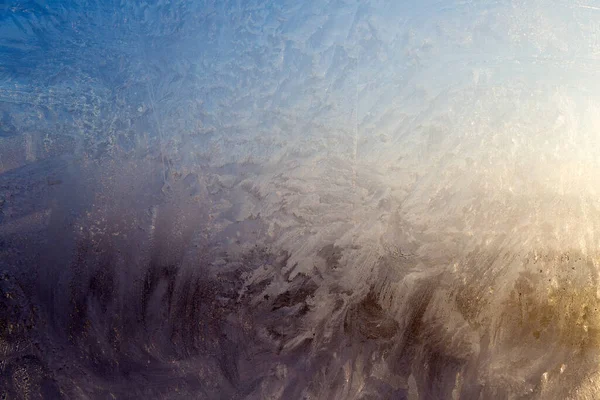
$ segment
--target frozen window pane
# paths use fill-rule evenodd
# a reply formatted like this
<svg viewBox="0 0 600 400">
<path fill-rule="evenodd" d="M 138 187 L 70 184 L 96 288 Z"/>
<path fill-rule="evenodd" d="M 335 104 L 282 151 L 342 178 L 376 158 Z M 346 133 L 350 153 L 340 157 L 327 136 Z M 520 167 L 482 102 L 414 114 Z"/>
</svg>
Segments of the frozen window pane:
<svg viewBox="0 0 600 400">
<path fill-rule="evenodd" d="M 8 0 L 0 5 L 0 272 L 0 337 L 5 361 L 0 371 L 0 391 L 6 398 L 280 398 L 284 399 L 445 398 L 600 398 L 596 384 L 599 354 L 600 110 L 600 5 L 590 1 L 272 1 L 112 0 L 104 1 Z"/>
</svg>

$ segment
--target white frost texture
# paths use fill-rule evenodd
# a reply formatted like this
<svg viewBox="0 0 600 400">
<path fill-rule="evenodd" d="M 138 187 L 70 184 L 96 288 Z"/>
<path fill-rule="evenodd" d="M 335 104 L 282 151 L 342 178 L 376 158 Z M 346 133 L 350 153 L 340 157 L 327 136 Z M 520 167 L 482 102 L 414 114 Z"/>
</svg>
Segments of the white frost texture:
<svg viewBox="0 0 600 400">
<path fill-rule="evenodd" d="M 0 271 L 0 394 L 11 399 L 476 399 L 599 399 L 600 393 L 600 1 L 511 0 L 322 0 L 318 1 L 196 0 L 9 0 L 0 5 Z"/>
</svg>

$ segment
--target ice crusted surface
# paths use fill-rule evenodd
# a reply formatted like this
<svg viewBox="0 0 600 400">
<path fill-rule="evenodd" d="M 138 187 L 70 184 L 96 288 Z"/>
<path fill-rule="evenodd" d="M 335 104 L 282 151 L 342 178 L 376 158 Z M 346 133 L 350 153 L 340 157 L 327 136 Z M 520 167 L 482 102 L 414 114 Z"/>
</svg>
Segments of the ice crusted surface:
<svg viewBox="0 0 600 400">
<path fill-rule="evenodd" d="M 600 6 L 594 2 L 538 1 L 269 1 L 8 1 L 0 5 L 0 270 L 0 393 L 8 398 L 391 399 L 595 399 L 600 397 L 600 282 L 600 79 Z"/>
</svg>

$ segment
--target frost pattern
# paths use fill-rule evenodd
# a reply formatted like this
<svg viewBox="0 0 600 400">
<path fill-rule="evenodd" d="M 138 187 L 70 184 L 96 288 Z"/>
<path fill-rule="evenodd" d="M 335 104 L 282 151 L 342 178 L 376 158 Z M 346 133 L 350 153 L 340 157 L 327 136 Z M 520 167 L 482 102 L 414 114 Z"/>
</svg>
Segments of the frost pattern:
<svg viewBox="0 0 600 400">
<path fill-rule="evenodd" d="M 212 1 L 9 1 L 0 7 L 0 261 L 2 303 L 0 337 L 6 362 L 0 369 L 0 386 L 11 396 L 31 394 L 85 398 L 130 396 L 168 398 L 523 398 L 598 398 L 600 196 L 599 18 L 600 9 L 593 2 L 539 1 Z"/>
</svg>

